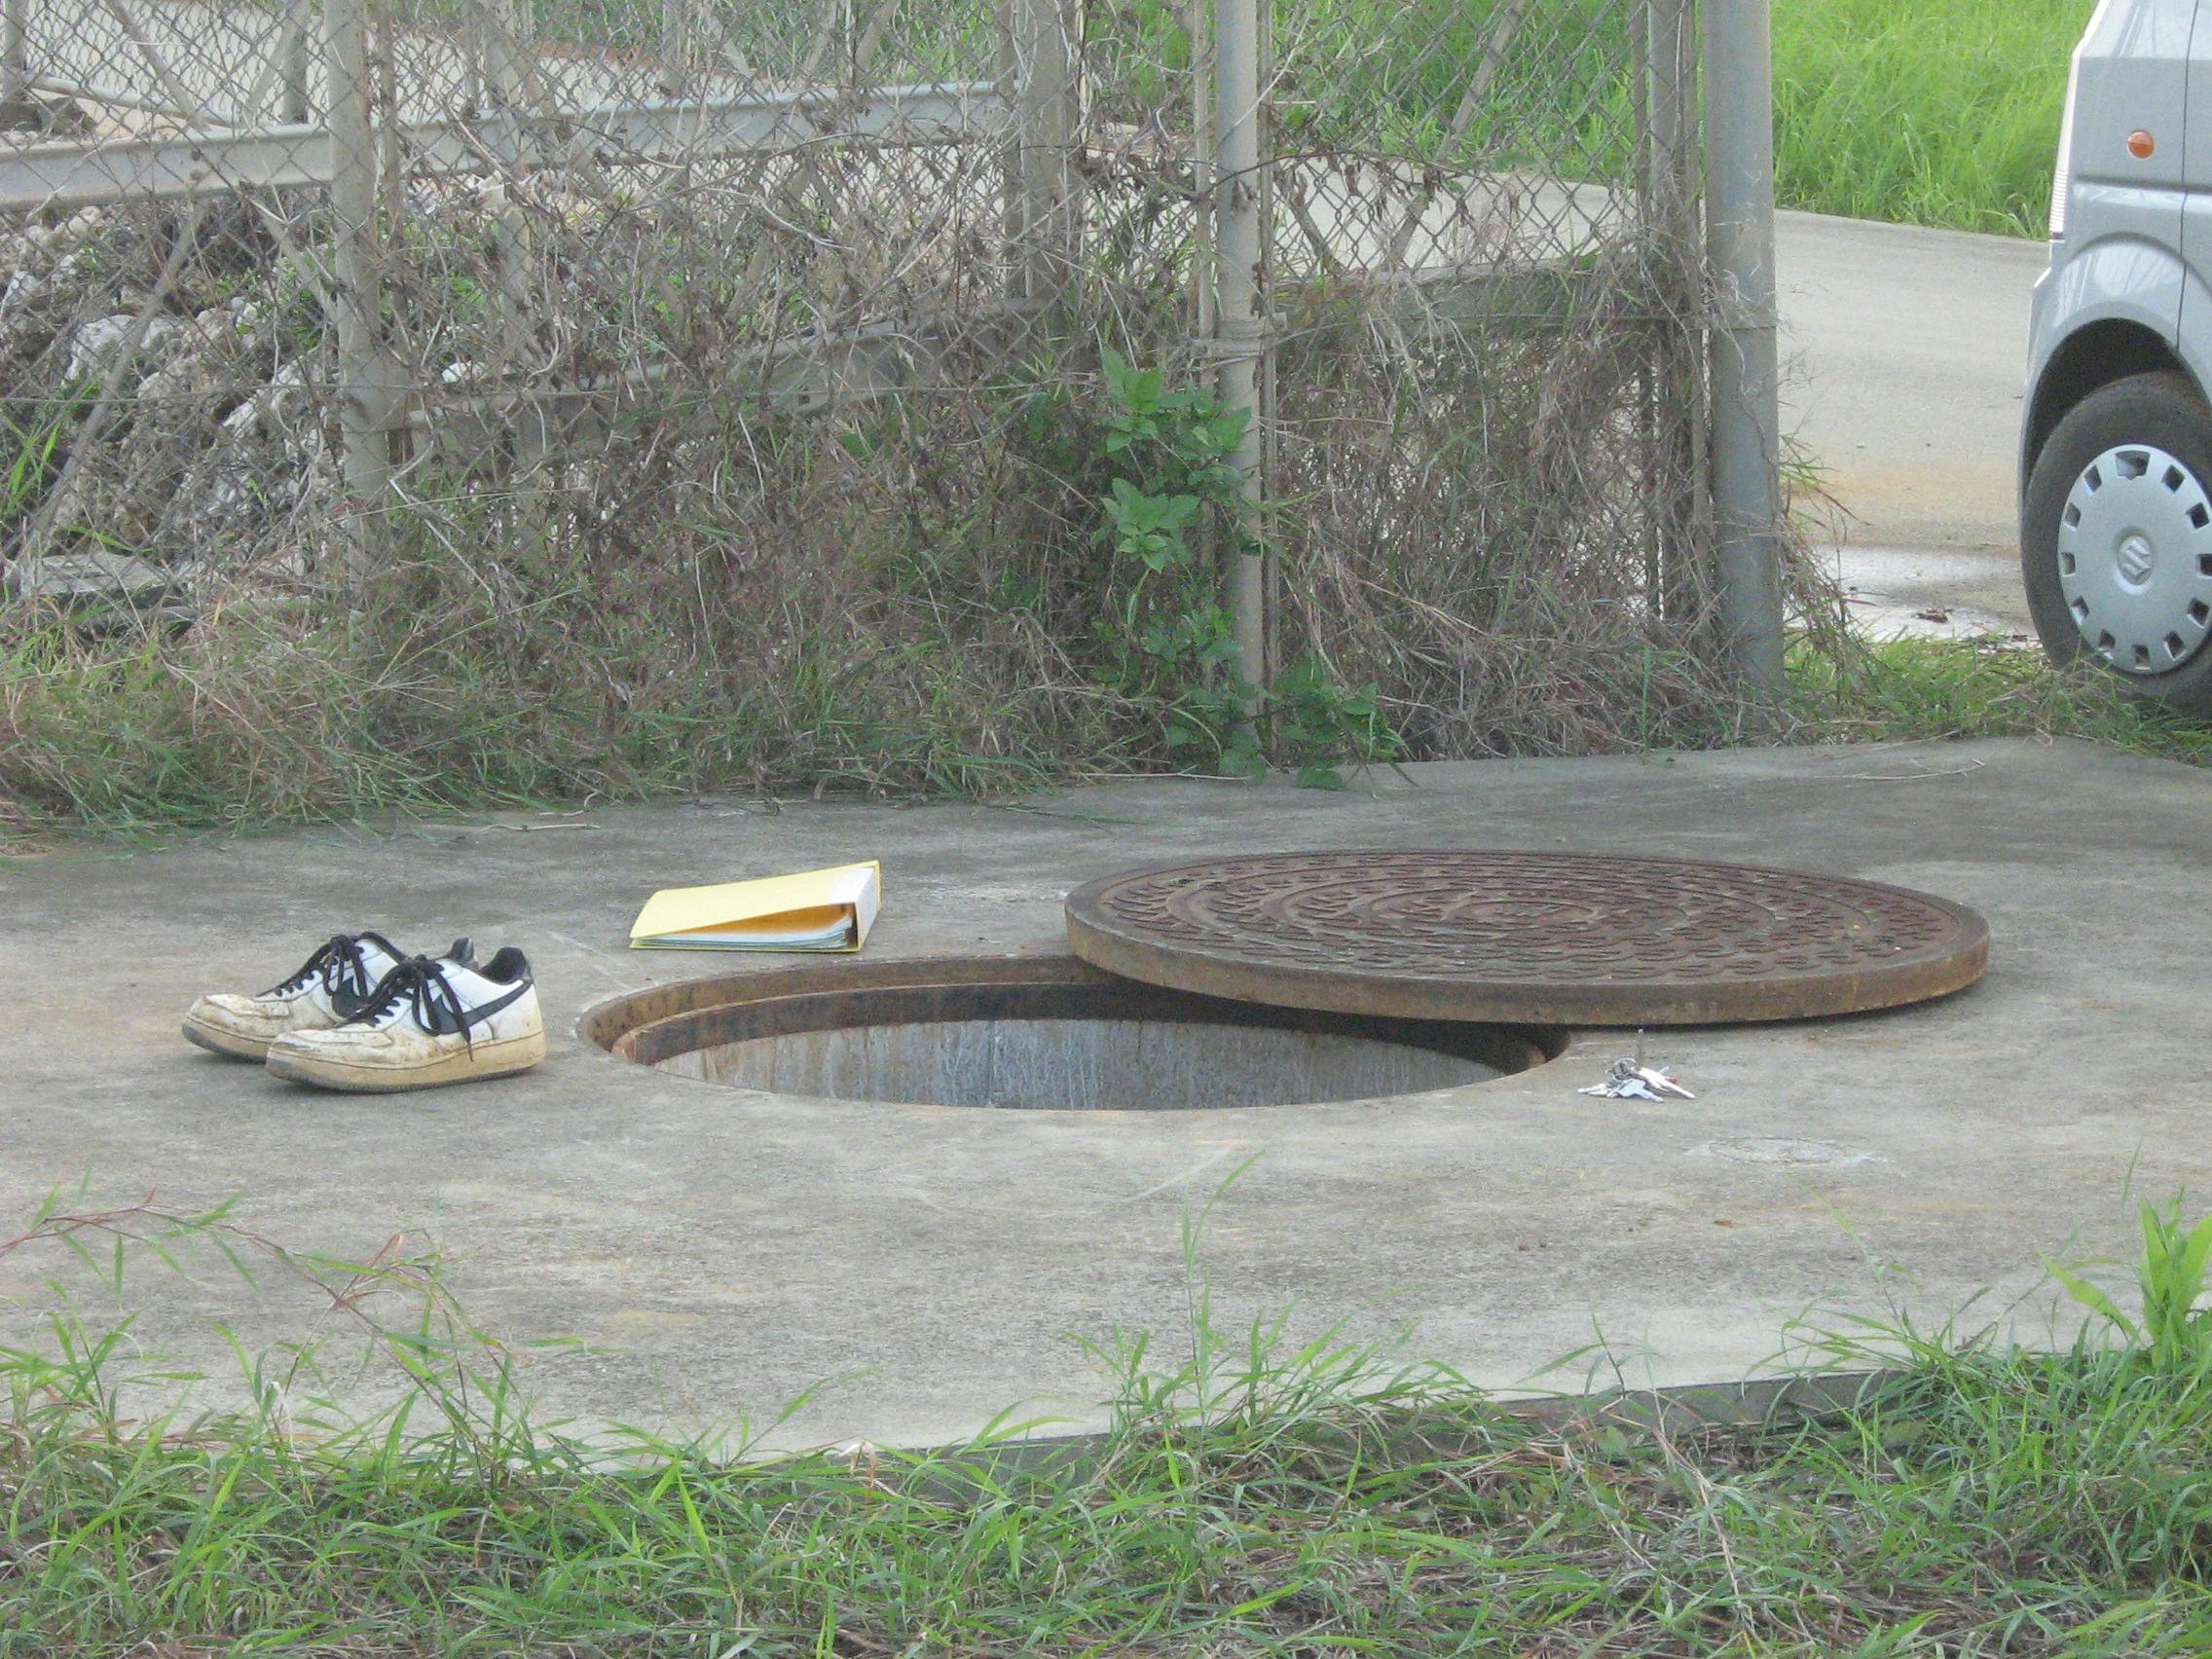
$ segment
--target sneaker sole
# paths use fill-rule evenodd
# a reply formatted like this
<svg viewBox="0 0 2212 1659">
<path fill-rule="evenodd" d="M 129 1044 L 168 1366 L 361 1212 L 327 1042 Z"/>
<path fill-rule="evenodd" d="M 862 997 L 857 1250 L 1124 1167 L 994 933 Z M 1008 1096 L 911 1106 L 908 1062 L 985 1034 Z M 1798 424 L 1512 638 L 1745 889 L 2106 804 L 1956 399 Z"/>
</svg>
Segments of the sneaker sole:
<svg viewBox="0 0 2212 1659">
<path fill-rule="evenodd" d="M 423 1066 L 404 1069 L 353 1064 L 324 1056 L 272 1050 L 267 1056 L 267 1068 L 273 1076 L 332 1090 L 368 1093 L 399 1092 L 498 1078 L 530 1070 L 542 1060 L 547 1048 L 541 1032 L 523 1037 L 477 1044 L 473 1052 L 463 1050 Z"/>
<path fill-rule="evenodd" d="M 180 1030 L 186 1040 L 202 1050 L 224 1057 L 255 1061 L 264 1061 L 272 1042 L 249 1038 L 187 1015 Z"/>
</svg>

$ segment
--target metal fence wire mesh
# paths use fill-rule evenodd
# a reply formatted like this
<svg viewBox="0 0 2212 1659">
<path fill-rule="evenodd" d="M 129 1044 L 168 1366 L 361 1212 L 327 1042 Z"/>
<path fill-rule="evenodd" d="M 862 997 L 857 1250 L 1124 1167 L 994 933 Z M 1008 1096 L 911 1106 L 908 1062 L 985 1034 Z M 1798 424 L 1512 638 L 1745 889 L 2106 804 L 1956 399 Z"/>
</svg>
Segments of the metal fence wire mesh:
<svg viewBox="0 0 2212 1659">
<path fill-rule="evenodd" d="M 684 774 L 932 782 L 1025 757 L 1139 764 L 1169 760 L 1160 713 L 1100 663 L 1100 641 L 1143 575 L 1106 557 L 1098 499 L 1112 488 L 1105 348 L 1184 387 L 1252 389 L 1266 651 L 1368 683 L 1415 756 L 1604 748 L 1719 708 L 1721 672 L 1705 666 L 1704 334 L 1693 0 L 8 0 L 0 62 L 0 418 L 6 421 L 0 536 L 18 637 L 40 602 L 125 580 L 155 596 L 180 675 L 205 685 L 346 614 L 444 615 L 469 644 L 468 682 L 560 713 L 534 738 L 565 782 L 636 776 L 704 711 L 721 747 Z M 1258 109 L 1220 107 L 1215 41 L 1240 30 L 1260 43 Z M 458 696 L 460 670 L 407 657 L 406 698 Z M 1252 269 L 1224 263 L 1224 213 L 1258 229 Z M 421 768 L 463 764 L 450 723 L 420 735 Z M 356 704 L 400 694 L 372 676 Z"/>
<path fill-rule="evenodd" d="M 1332 2 L 1277 8 L 1272 50 L 1270 224 L 1273 496 L 1298 526 L 1299 554 L 1284 561 L 1282 630 L 1394 685 L 1421 754 L 1604 742 L 1621 697 L 1620 669 L 1648 662 L 1647 645 L 1694 646 L 1706 622 L 1708 585 L 1700 464 L 1704 297 L 1696 205 L 1694 15 L 1685 0 L 1500 0 L 1494 4 Z"/>
</svg>

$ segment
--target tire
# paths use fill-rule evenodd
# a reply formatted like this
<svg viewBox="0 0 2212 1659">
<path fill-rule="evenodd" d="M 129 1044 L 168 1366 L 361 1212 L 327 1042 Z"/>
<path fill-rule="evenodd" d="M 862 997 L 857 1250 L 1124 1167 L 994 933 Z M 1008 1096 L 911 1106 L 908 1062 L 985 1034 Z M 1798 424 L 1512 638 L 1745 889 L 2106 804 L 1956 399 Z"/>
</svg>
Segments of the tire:
<svg viewBox="0 0 2212 1659">
<path fill-rule="evenodd" d="M 2035 461 L 2023 501 L 2023 574 L 2030 611 L 2046 653 L 2055 665 L 2096 662 L 2128 693 L 2193 717 L 2212 717 L 2212 410 L 2187 375 L 2163 372 L 2129 377 L 2094 392 L 2064 416 Z"/>
</svg>

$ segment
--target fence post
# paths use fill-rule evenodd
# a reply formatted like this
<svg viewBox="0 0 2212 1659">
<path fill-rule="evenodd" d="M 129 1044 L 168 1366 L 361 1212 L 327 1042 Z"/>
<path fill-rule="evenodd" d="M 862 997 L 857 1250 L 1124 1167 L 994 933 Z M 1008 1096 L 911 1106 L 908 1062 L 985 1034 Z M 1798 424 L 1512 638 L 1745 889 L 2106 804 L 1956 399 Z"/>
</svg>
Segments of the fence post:
<svg viewBox="0 0 2212 1659">
<path fill-rule="evenodd" d="M 30 0 L 5 0 L 4 18 L 0 18 L 0 101 L 11 102 L 27 94 L 30 80 L 28 57 L 28 16 Z"/>
<path fill-rule="evenodd" d="M 1260 6 L 1272 0 L 1217 0 L 1215 15 L 1215 224 L 1218 310 L 1219 393 L 1225 408 L 1249 411 L 1249 420 L 1232 462 L 1242 472 L 1244 496 L 1255 520 L 1264 508 L 1265 437 L 1259 392 L 1268 346 L 1262 271 L 1266 231 L 1263 208 L 1262 30 Z M 1233 618 L 1240 671 L 1252 684 L 1265 689 L 1270 680 L 1267 646 L 1267 557 L 1238 547 L 1223 571 L 1226 605 Z"/>
<path fill-rule="evenodd" d="M 1643 11 L 1646 68 L 1648 138 L 1644 186 L 1650 199 L 1652 220 L 1667 236 L 1688 238 L 1695 231 L 1695 216 L 1691 209 L 1695 172 L 1696 61 L 1691 23 L 1691 0 L 1645 0 Z"/>
<path fill-rule="evenodd" d="M 659 55 L 661 61 L 660 89 L 670 97 L 685 97 L 690 90 L 689 0 L 662 0 Z"/>
<path fill-rule="evenodd" d="M 392 389 L 380 341 L 382 293 L 377 228 L 377 152 L 371 115 L 367 0 L 323 0 L 329 131 L 333 164 L 331 202 L 334 219 L 333 306 L 337 332 L 345 571 L 355 582 L 375 571 L 382 540 L 387 489 L 390 483 Z"/>
<path fill-rule="evenodd" d="M 304 125 L 309 121 L 310 44 L 312 0 L 284 0 L 276 48 L 279 95 L 279 121 L 286 125 Z"/>
<path fill-rule="evenodd" d="M 1713 483 L 1722 622 L 1736 669 L 1749 689 L 1779 690 L 1784 682 L 1784 614 L 1781 573 L 1780 427 L 1775 253 L 1771 35 L 1771 0 L 1706 0 L 1704 16 L 1708 249 L 1720 315 L 1712 337 Z"/>
<path fill-rule="evenodd" d="M 1212 0 L 1185 0 L 1185 16 L 1191 54 L 1190 96 L 1193 131 L 1192 164 L 1195 200 L 1190 289 L 1194 337 L 1207 342 L 1216 337 L 1213 218 L 1212 214 L 1212 166 L 1215 151 L 1212 104 Z"/>
<path fill-rule="evenodd" d="M 487 148 L 499 166 L 498 181 L 488 195 L 487 240 L 497 267 L 495 302 L 501 319 L 504 349 L 510 368 L 527 362 L 530 355 L 532 295 L 531 276 L 532 239 L 518 194 L 530 159 L 523 120 L 531 90 L 526 56 L 535 34 L 535 12 L 530 0 L 494 0 L 476 13 L 485 33 L 485 90 L 492 107 L 483 131 Z M 526 461 L 532 459 L 542 428 L 534 421 L 517 434 L 518 450 Z"/>
<path fill-rule="evenodd" d="M 1693 613 L 1699 602 L 1700 529 L 1711 522 L 1707 504 L 1707 386 L 1699 361 L 1707 284 L 1697 200 L 1697 42 L 1692 0 L 1644 0 L 1642 12 L 1646 120 L 1645 167 L 1642 182 L 1646 233 L 1655 242 L 1664 305 L 1654 344 L 1650 412 L 1650 490 L 1656 528 L 1656 568 L 1649 571 L 1648 596 L 1669 615 Z"/>
<path fill-rule="evenodd" d="M 1082 85 L 1080 63 L 1084 0 L 1009 0 L 1012 12 L 1008 33 L 1017 130 L 1016 177 L 1010 228 L 1020 255 L 1019 297 L 1051 305 L 1069 282 L 1080 258 L 1077 154 L 1082 125 Z"/>
</svg>

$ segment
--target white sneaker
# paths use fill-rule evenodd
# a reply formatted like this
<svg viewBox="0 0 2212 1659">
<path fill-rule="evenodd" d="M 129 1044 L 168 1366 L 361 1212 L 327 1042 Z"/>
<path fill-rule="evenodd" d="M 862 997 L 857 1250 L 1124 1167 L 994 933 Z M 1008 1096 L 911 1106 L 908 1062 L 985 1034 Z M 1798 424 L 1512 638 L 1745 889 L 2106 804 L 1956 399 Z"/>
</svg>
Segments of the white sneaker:
<svg viewBox="0 0 2212 1659">
<path fill-rule="evenodd" d="M 509 1075 L 535 1066 L 545 1054 L 542 1020 L 530 968 L 522 952 L 510 945 L 484 964 L 416 957 L 397 964 L 380 982 L 353 1020 L 327 1029 L 298 1031 L 281 1036 L 267 1051 L 267 1068 L 276 1076 L 330 1088 L 356 1091 L 398 1091 Z"/>
<path fill-rule="evenodd" d="M 294 975 L 260 995 L 215 994 L 199 998 L 184 1016 L 182 1035 L 201 1049 L 228 1056 L 261 1061 L 275 1039 L 291 1032 L 330 1028 L 355 1016 L 365 1007 L 377 983 L 408 955 L 378 933 L 366 933 L 336 936 L 319 947 Z M 454 957 L 466 959 L 467 940 L 455 940 Z"/>
</svg>

